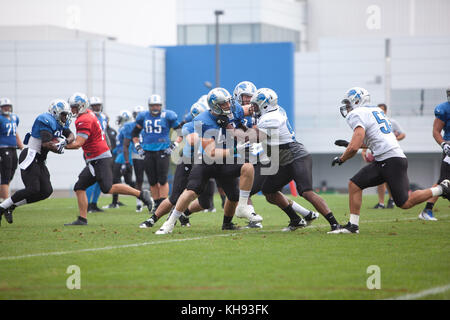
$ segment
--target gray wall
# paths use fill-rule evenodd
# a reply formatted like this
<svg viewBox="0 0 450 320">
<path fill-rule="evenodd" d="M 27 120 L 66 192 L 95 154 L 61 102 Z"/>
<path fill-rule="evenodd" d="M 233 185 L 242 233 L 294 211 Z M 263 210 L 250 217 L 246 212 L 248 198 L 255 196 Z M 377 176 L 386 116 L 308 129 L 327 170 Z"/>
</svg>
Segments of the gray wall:
<svg viewBox="0 0 450 320">
<path fill-rule="evenodd" d="M 46 112 L 50 101 L 56 98 L 66 99 L 75 92 L 83 92 L 90 96 L 100 96 L 104 101 L 104 110 L 110 117 L 113 128 L 117 114 L 123 109 L 131 109 L 137 105 L 147 105 L 147 98 L 155 92 L 165 98 L 165 51 L 161 49 L 143 48 L 100 40 L 69 40 L 67 41 L 0 41 L 0 95 L 8 97 L 12 100 L 15 112 L 20 116 L 19 134 L 23 137 L 30 130 L 36 115 Z M 73 151 L 67 150 L 64 155 L 49 154 L 48 165 L 52 178 L 54 189 L 71 189 L 84 165 L 81 150 Z M 22 187 L 20 172 L 16 172 L 12 185 L 13 189 Z M 75 131 L 73 123 L 71 130 Z"/>
</svg>

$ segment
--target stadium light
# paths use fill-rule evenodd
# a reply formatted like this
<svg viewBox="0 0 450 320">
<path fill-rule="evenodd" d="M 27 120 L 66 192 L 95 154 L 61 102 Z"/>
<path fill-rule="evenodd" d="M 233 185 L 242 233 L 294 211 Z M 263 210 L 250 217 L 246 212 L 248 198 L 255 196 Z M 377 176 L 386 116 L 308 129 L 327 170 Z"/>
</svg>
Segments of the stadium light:
<svg viewBox="0 0 450 320">
<path fill-rule="evenodd" d="M 216 19 L 215 30 L 216 28 L 215 43 L 216 41 L 215 56 L 215 71 L 216 78 L 215 83 L 215 87 L 219 87 L 220 85 L 220 59 L 219 38 L 219 16 L 224 14 L 224 10 L 215 10 L 214 12 Z"/>
</svg>

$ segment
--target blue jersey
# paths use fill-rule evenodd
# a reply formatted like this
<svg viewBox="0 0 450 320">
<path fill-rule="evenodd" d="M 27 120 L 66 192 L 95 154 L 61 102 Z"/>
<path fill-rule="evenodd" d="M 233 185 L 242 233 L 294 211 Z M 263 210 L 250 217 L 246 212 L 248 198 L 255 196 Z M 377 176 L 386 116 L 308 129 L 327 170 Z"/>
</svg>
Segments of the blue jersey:
<svg viewBox="0 0 450 320">
<path fill-rule="evenodd" d="M 439 119 L 444 122 L 444 126 L 443 131 L 444 129 L 444 134 L 443 139 L 447 141 L 450 141 L 450 102 L 445 102 L 436 106 L 435 111 L 435 117 Z"/>
<path fill-rule="evenodd" d="M 186 123 L 191 122 L 194 118 L 190 112 L 184 116 L 184 120 Z"/>
<path fill-rule="evenodd" d="M 194 123 L 192 122 L 187 122 L 189 123 L 184 124 L 182 128 L 181 133 L 184 139 L 190 134 L 194 132 Z M 186 158 L 192 158 L 194 150 L 194 146 L 192 146 L 185 140 L 185 143 L 183 149 L 183 157 Z"/>
<path fill-rule="evenodd" d="M 16 134 L 17 127 L 19 123 L 19 119 L 17 115 L 13 114 L 9 115 L 9 119 L 5 116 L 4 115 L 0 115 L 0 147 L 5 147 L 9 148 L 10 147 L 14 148 L 17 147 Z"/>
<path fill-rule="evenodd" d="M 131 150 L 132 153 L 138 154 L 137 150 L 136 149 L 132 140 L 132 133 L 136 125 L 136 121 L 132 122 L 129 122 L 124 125 L 123 130 L 123 137 L 130 140 Z M 139 135 L 139 140 L 142 145 L 143 140 L 142 135 L 142 134 Z"/>
<path fill-rule="evenodd" d="M 69 123 L 67 122 L 65 126 L 61 126 L 57 120 L 49 113 L 43 113 L 36 118 L 32 127 L 31 136 L 37 139 L 41 139 L 41 131 L 47 131 L 52 134 L 54 138 L 61 137 L 64 130 L 69 128 Z"/>
<path fill-rule="evenodd" d="M 116 152 L 115 154 L 117 155 L 115 161 L 117 163 L 124 164 L 125 162 L 124 154 L 123 149 L 124 144 L 125 132 L 127 129 L 126 125 L 132 123 L 127 123 L 119 129 L 116 141 L 116 146 L 115 150 Z M 132 148 L 133 144 L 131 142 L 128 149 L 129 153 L 129 157 L 128 161 L 132 164 Z"/>
<path fill-rule="evenodd" d="M 98 114 L 97 113 L 95 114 L 100 123 L 101 127 L 103 131 L 106 131 L 107 125 L 107 120 L 106 115 L 102 113 Z"/>
<path fill-rule="evenodd" d="M 176 127 L 180 124 L 177 118 L 177 114 L 170 110 L 165 110 L 157 116 L 153 116 L 150 111 L 142 112 L 137 116 L 136 123 L 143 127 L 141 132 L 143 140 L 142 144 L 142 148 L 147 151 L 158 151 L 166 149 L 169 147 L 171 142 L 169 137 L 170 129 Z"/>
</svg>

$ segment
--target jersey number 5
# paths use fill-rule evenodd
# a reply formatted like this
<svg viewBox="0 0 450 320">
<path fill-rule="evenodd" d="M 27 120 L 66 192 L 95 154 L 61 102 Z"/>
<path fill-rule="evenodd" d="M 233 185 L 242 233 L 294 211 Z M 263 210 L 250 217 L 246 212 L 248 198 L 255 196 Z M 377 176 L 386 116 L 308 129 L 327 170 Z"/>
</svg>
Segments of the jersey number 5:
<svg viewBox="0 0 450 320">
<path fill-rule="evenodd" d="M 380 129 L 382 133 L 387 134 L 391 133 L 392 129 L 392 127 L 389 121 L 385 118 L 384 114 L 381 113 L 377 111 L 373 111 L 372 113 L 378 123 L 379 124 L 383 124 L 383 126 L 380 126 Z"/>
<path fill-rule="evenodd" d="M 146 120 L 145 123 L 145 129 L 147 133 L 160 133 L 162 132 L 162 128 L 160 123 L 161 121 L 161 119 L 156 119 L 155 121 L 154 119 L 154 124 L 152 126 L 152 121 L 150 120 Z"/>
</svg>

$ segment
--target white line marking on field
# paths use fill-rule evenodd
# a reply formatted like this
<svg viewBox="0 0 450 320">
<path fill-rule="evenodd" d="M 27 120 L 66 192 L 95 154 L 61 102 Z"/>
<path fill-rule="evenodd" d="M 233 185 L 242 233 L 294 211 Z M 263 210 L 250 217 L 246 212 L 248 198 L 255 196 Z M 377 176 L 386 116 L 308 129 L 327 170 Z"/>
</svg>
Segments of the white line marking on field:
<svg viewBox="0 0 450 320">
<path fill-rule="evenodd" d="M 26 258 L 45 256 L 70 254 L 77 253 L 91 252 L 109 250 L 125 248 L 161 244 L 175 242 L 179 242 L 206 239 L 216 237 L 220 237 L 233 236 L 237 234 L 218 234 L 214 235 L 201 237 L 188 238 L 180 239 L 169 239 L 160 241 L 156 241 L 140 243 L 123 245 L 115 246 L 110 246 L 98 248 L 90 248 L 77 250 L 67 251 L 51 252 L 25 255 L 17 256 L 4 257 L 0 257 L 0 261 L 9 260 L 14 260 Z"/>
<path fill-rule="evenodd" d="M 413 294 L 408 294 L 401 296 L 392 298 L 384 299 L 387 300 L 413 300 L 422 298 L 431 295 L 433 295 L 445 292 L 449 290 L 450 290 L 450 284 L 447 284 L 447 285 L 439 287 L 432 288 Z"/>
<path fill-rule="evenodd" d="M 98 248 L 91 248 L 69 251 L 50 252 L 44 253 L 31 254 L 18 256 L 0 257 L 0 261 L 15 260 L 27 258 L 36 257 L 59 255 L 78 253 L 90 252 L 110 250 L 151 245 L 179 242 L 197 240 L 206 239 L 216 237 L 223 237 L 239 235 L 245 233 L 234 233 L 232 234 L 217 234 L 208 236 L 200 237 L 189 238 L 179 239 L 169 239 L 165 240 L 131 244 L 115 246 L 110 246 Z M 375 220 L 361 221 L 364 223 L 393 222 L 412 220 L 418 220 L 418 218 L 409 217 L 407 218 L 400 218 L 385 220 Z M 258 230 L 258 233 L 269 233 L 281 232 L 280 230 Z M 324 224 L 318 224 L 305 227 L 308 228 L 316 228 L 329 226 Z M 449 217 L 450 215 L 440 215 L 441 218 Z M 436 222 L 430 222 L 433 223 L 438 223 Z"/>
</svg>

